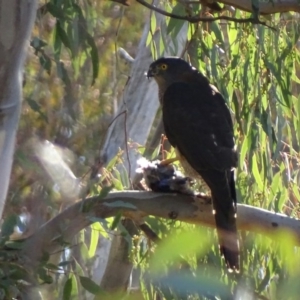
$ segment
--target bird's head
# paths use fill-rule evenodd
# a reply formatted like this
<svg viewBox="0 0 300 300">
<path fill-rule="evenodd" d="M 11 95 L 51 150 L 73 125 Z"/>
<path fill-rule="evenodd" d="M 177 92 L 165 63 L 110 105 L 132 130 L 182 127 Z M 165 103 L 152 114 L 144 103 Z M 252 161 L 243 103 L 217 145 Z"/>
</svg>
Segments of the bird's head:
<svg viewBox="0 0 300 300">
<path fill-rule="evenodd" d="M 186 72 L 190 72 L 191 70 L 195 70 L 191 65 L 182 59 L 177 57 L 164 57 L 160 58 L 152 63 L 151 64 L 147 73 L 147 77 L 149 78 L 153 77 L 156 81 L 160 87 L 166 88 L 171 84 L 175 82 L 180 80 Z"/>
</svg>

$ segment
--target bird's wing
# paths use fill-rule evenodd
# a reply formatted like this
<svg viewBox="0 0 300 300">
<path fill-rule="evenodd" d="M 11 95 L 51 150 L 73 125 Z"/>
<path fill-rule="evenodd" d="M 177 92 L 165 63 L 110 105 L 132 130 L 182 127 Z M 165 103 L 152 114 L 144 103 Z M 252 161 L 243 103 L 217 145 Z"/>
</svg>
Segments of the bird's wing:
<svg viewBox="0 0 300 300">
<path fill-rule="evenodd" d="M 227 266 L 232 269 L 239 270 L 239 248 L 235 217 L 236 209 L 236 198 L 233 174 L 231 168 L 235 166 L 237 161 L 237 156 L 234 150 L 233 129 L 230 113 L 222 96 L 209 85 L 181 83 L 173 83 L 166 91 L 163 98 L 163 118 L 166 134 L 171 144 L 178 149 L 193 169 L 199 173 L 211 190 L 221 253 L 224 255 Z"/>
<path fill-rule="evenodd" d="M 207 85 L 203 86 L 195 84 L 190 84 L 182 82 L 178 82 L 171 85 L 166 91 L 163 97 L 163 120 L 166 134 L 171 144 L 176 147 L 194 169 L 199 172 L 202 169 L 228 170 L 236 166 L 237 158 L 234 148 L 234 144 L 232 122 L 229 110 L 222 96 L 210 86 Z"/>
</svg>

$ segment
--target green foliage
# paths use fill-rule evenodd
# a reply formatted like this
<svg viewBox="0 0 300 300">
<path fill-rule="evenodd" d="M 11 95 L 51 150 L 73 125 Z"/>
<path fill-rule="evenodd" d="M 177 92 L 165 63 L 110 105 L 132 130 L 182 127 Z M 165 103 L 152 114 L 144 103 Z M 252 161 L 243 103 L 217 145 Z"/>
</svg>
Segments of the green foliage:
<svg viewBox="0 0 300 300">
<path fill-rule="evenodd" d="M 192 230 L 189 227 L 189 231 L 181 231 L 181 229 L 172 231 L 168 233 L 168 237 L 164 239 L 155 252 L 151 266 L 152 271 L 158 274 L 162 274 L 166 266 L 171 262 L 178 260 L 178 257 L 191 257 L 201 255 L 204 250 L 208 247 L 208 240 L 205 239 L 205 232 L 198 230 L 199 231 Z M 161 265 L 162 260 L 165 264 Z M 201 242 L 201 247 L 198 246 Z M 198 240 L 200 242 L 194 242 Z M 173 250 L 176 249 L 176 252 Z"/>
<path fill-rule="evenodd" d="M 99 295 L 99 294 L 103 293 L 103 292 L 99 286 L 93 281 L 89 278 L 87 277 L 79 276 L 81 285 L 86 289 L 86 290 L 95 295 Z"/>
<path fill-rule="evenodd" d="M 228 274 L 219 253 L 216 236 L 213 230 L 153 217 L 146 218 L 146 222 L 163 241 L 159 246 L 153 245 L 141 235 L 132 238 L 120 222 L 122 213 L 108 220 L 87 216 L 95 224 L 76 235 L 72 245 L 66 245 L 63 253 L 45 253 L 38 266 L 35 274 L 30 274 L 16 254 L 22 247 L 22 241 L 8 241 L 13 236 L 21 237 L 27 228 L 20 217 L 29 214 L 33 219 L 40 220 L 40 225 L 31 224 L 32 232 L 71 203 L 63 203 L 63 196 L 55 192 L 48 179 L 44 180 L 28 155 L 33 151 L 28 145 L 32 135 L 53 141 L 63 149 L 70 149 L 74 156 L 72 169 L 78 178 L 89 172 L 107 129 L 110 118 L 121 101 L 129 70 L 116 55 L 117 47 L 123 47 L 134 56 L 140 38 L 145 17 L 150 17 L 149 35 L 146 42 L 154 58 L 160 57 L 165 49 L 174 54 L 178 46 L 178 34 L 186 22 L 169 18 L 162 25 L 155 14 L 135 4 L 126 9 L 111 1 L 50 0 L 39 8 L 37 22 L 33 32 L 25 73 L 24 90 L 24 101 L 7 210 L 1 229 L 0 244 L 0 299 L 17 298 L 25 290 L 24 280 L 36 279 L 43 287 L 50 286 L 50 295 L 59 299 L 85 299 L 91 294 L 118 300 L 125 294 L 105 294 L 91 276 L 102 236 L 109 237 L 108 232 L 122 235 L 128 243 L 135 268 L 140 270 L 141 295 L 129 294 L 126 299 L 225 299 L 235 292 L 242 300 L 247 294 L 274 299 L 297 299 L 299 292 L 299 251 L 294 238 L 287 232 L 279 233 L 272 241 L 261 235 L 245 232 L 241 233 L 243 275 Z M 299 146 L 300 138 L 299 65 L 300 59 L 298 43 L 300 32 L 299 24 L 293 14 L 271 16 L 267 21 L 277 32 L 262 26 L 229 22 L 188 24 L 185 59 L 190 59 L 220 90 L 228 102 L 234 117 L 236 142 L 240 158 L 237 170 L 237 189 L 239 202 L 287 214 L 299 218 Z M 121 162 L 120 153 L 103 168 L 99 184 L 89 186 L 90 194 L 105 197 L 111 189 L 121 191 L 131 186 L 127 174 L 115 168 Z M 201 13 L 201 5 L 194 3 L 187 7 L 181 2 L 163 2 L 166 11 L 181 15 Z M 107 205 L 112 207 L 136 209 L 121 200 Z M 224 12 L 230 16 L 247 17 L 252 15 L 238 11 Z M 159 146 L 155 151 L 146 151 L 154 160 L 161 151 Z M 252 1 L 253 7 L 252 17 L 257 17 L 256 1 Z M 167 41 L 172 39 L 175 47 L 171 50 Z M 92 206 L 81 208 L 86 213 L 92 210 Z M 63 160 L 72 161 L 70 153 Z M 172 149 L 168 157 L 174 156 Z"/>
</svg>

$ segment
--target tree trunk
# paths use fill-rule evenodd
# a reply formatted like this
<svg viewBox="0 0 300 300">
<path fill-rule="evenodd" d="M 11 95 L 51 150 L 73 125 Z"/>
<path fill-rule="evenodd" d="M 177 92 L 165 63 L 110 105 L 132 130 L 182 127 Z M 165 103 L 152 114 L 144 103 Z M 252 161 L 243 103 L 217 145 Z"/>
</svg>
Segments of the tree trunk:
<svg viewBox="0 0 300 300">
<path fill-rule="evenodd" d="M 21 108 L 22 76 L 23 66 L 31 30 L 35 19 L 37 2 L 34 0 L 0 0 L 0 91 L 0 162 L 0 216 L 2 216 L 5 203 L 13 159 L 15 140 Z"/>
<path fill-rule="evenodd" d="M 136 161 L 140 156 L 137 152 L 137 144 L 144 146 L 146 142 L 159 106 L 157 84 L 152 80 L 148 81 L 145 75 L 153 59 L 149 47 L 146 47 L 146 42 L 149 31 L 149 27 L 150 21 L 148 20 L 145 26 L 141 40 L 138 49 L 137 56 L 133 62 L 129 81 L 123 95 L 123 103 L 119 108 L 117 115 L 126 111 L 126 120 L 124 115 L 119 116 L 110 128 L 100 153 L 101 160 L 105 165 L 114 157 L 116 156 L 120 148 L 124 151 L 122 157 L 126 169 L 130 174 L 133 179 L 137 166 Z M 176 41 L 177 47 L 175 47 L 174 43 L 170 38 L 168 48 L 163 55 L 181 55 L 182 52 L 186 45 L 187 28 L 187 24 L 184 24 L 177 37 Z M 165 18 L 156 13 L 157 28 L 161 28 L 165 27 Z M 154 38 L 157 46 L 159 43 L 160 33 L 158 29 Z M 126 143 L 129 143 L 128 149 L 128 153 L 126 153 Z"/>
<path fill-rule="evenodd" d="M 134 178 L 137 165 L 137 161 L 140 156 L 137 151 L 136 145 L 145 145 L 159 106 L 158 95 L 158 89 L 154 80 L 148 81 L 145 75 L 153 59 L 149 47 L 146 46 L 147 37 L 150 30 L 150 20 L 148 20 L 144 28 L 143 34 L 139 45 L 137 55 L 133 63 L 128 84 L 124 92 L 124 100 L 118 111 L 119 114 L 126 110 L 126 117 L 125 114 L 119 116 L 109 130 L 100 155 L 100 160 L 104 165 L 110 161 L 118 152 L 120 148 L 124 151 L 122 157 L 125 167 L 131 180 Z M 123 258 L 128 256 L 129 250 L 129 246 L 126 241 L 122 243 L 120 240 L 124 237 L 114 236 L 112 243 L 112 247 L 122 245 L 122 249 L 112 249 L 109 258 L 101 284 L 105 289 L 107 286 L 106 282 L 110 282 L 108 290 L 123 290 L 127 288 L 128 277 L 132 269 L 132 264 Z M 179 33 L 175 42 L 170 39 L 165 43 L 169 45 L 163 55 L 181 55 L 186 45 L 187 29 L 187 23 L 185 23 Z M 159 28 L 165 28 L 165 17 L 155 13 L 157 28 L 157 32 L 153 28 L 155 44 L 159 46 L 160 34 Z M 116 269 L 123 270 L 117 274 L 119 278 L 112 283 L 112 278 L 115 278 L 114 274 Z M 126 143 L 130 143 L 127 150 Z"/>
</svg>

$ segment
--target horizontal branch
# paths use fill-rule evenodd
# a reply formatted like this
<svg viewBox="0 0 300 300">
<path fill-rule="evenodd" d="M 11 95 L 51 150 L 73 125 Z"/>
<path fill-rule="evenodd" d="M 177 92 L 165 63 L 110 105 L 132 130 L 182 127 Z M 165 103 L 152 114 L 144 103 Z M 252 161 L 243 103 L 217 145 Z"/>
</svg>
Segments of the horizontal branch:
<svg viewBox="0 0 300 300">
<path fill-rule="evenodd" d="M 184 15 L 186 16 L 181 15 L 177 15 L 172 13 L 170 13 L 151 4 L 150 4 L 144 0 L 135 0 L 139 3 L 146 7 L 163 15 L 169 17 L 176 19 L 183 20 L 185 20 L 191 23 L 206 22 L 213 22 L 219 20 L 223 20 L 232 21 L 236 23 L 249 23 L 265 25 L 267 26 L 266 23 L 261 21 L 257 18 L 252 17 L 248 18 L 236 18 L 223 15 L 220 15 L 216 17 L 206 17 L 192 16 Z"/>
<path fill-rule="evenodd" d="M 263 15 L 267 15 L 276 13 L 293 12 L 300 12 L 300 5 L 298 0 L 274 0 L 276 1 L 260 2 L 259 5 L 259 13 Z M 243 11 L 252 12 L 252 0 L 219 0 L 215 2 L 226 4 L 224 5 L 232 6 Z M 176 0 L 185 4 L 198 4 L 202 2 L 201 0 L 196 1 L 184 1 Z M 120 3 L 124 5 L 129 6 L 129 2 L 126 0 L 110 0 L 112 1 Z M 141 3 L 146 1 L 136 1 Z"/>
<path fill-rule="evenodd" d="M 174 219 L 194 224 L 198 224 L 211 227 L 215 227 L 215 223 L 210 200 L 206 198 L 195 198 L 187 195 L 175 194 L 166 194 L 150 192 L 126 191 L 121 192 L 110 192 L 104 199 L 97 196 L 76 203 L 69 207 L 44 225 L 34 234 L 28 238 L 23 249 L 23 254 L 28 257 L 32 263 L 37 262 L 44 252 L 52 253 L 62 248 L 62 242 L 70 242 L 76 233 L 95 222 L 99 218 L 104 219 L 116 215 L 121 211 L 124 216 L 129 217 L 141 223 L 144 216 L 151 215 L 168 219 Z M 254 207 L 248 205 L 238 204 L 238 214 L 237 221 L 239 230 L 246 230 L 268 235 L 272 238 L 280 230 L 287 230 L 295 235 L 297 245 L 300 245 L 300 221 L 281 214 L 274 213 L 266 210 Z"/>
<path fill-rule="evenodd" d="M 275 1 L 264 2 L 260 2 L 259 5 L 259 13 L 263 15 L 267 15 L 277 13 L 281 13 L 293 11 L 294 12 L 300 12 L 300 5 L 298 0 L 283 0 L 279 1 L 273 0 Z M 224 4 L 229 5 L 247 12 L 252 12 L 252 1 L 250 0 L 220 0 L 222 1 L 217 1 Z"/>
<path fill-rule="evenodd" d="M 261 21 L 257 18 L 252 17 L 248 18 L 236 18 L 228 16 L 222 15 L 215 17 L 205 17 L 182 15 L 178 15 L 168 12 L 153 5 L 149 3 L 145 0 L 135 0 L 142 5 L 163 15 L 173 18 L 187 21 L 191 23 L 206 22 L 212 22 L 218 20 L 223 20 L 232 21 L 236 23 L 248 23 L 259 24 L 267 26 L 265 22 Z M 278 1 L 270 1 L 266 3 L 259 3 L 258 13 L 262 15 L 268 15 L 276 13 L 293 12 L 300 12 L 300 5 L 298 0 L 286 0 Z M 253 12 L 252 4 L 252 0 L 220 0 L 222 1 L 217 1 L 226 5 L 233 6 L 234 8 L 249 12 Z M 202 3 L 199 0 L 198 3 Z"/>
</svg>

